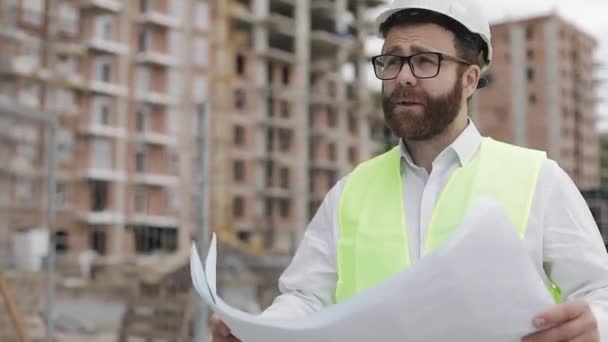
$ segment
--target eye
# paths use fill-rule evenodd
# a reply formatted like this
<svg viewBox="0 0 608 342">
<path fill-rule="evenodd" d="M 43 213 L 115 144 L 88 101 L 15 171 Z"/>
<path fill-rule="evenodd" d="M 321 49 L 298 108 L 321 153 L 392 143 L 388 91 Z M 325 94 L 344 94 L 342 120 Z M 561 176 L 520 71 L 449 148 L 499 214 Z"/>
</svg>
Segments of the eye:
<svg viewBox="0 0 608 342">
<path fill-rule="evenodd" d="M 393 56 L 388 56 L 386 57 L 384 62 L 386 66 L 391 66 L 400 65 L 401 63 L 401 59 L 397 57 Z"/>
<path fill-rule="evenodd" d="M 433 57 L 435 56 L 425 55 L 420 55 L 416 57 L 416 62 L 420 64 L 437 64 L 436 58 Z"/>
</svg>

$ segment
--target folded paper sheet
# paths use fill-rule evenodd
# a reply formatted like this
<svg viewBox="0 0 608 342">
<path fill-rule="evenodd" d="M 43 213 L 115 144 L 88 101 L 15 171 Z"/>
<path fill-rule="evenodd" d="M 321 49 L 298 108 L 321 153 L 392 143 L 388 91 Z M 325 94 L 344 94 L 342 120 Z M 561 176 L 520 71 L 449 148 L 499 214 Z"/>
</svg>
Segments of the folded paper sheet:
<svg viewBox="0 0 608 342">
<path fill-rule="evenodd" d="M 214 235 L 203 270 L 199 255 L 194 245 L 192 249 L 191 270 L 194 286 L 207 305 L 226 322 L 233 334 L 245 342 L 330 342 L 341 341 L 358 342 L 381 341 L 473 341 L 514 342 L 534 331 L 531 318 L 553 306 L 552 298 L 532 264 L 521 240 L 502 209 L 492 200 L 484 199 L 477 204 L 463 224 L 444 245 L 415 264 L 379 285 L 337 305 L 333 305 L 304 318 L 267 319 L 240 311 L 228 305 L 218 296 L 216 289 L 216 240 Z"/>
</svg>

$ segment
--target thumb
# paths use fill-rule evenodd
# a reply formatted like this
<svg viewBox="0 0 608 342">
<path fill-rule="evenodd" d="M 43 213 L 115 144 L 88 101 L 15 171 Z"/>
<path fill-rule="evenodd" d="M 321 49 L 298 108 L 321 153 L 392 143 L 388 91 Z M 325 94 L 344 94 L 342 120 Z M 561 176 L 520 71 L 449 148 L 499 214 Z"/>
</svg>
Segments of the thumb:
<svg viewBox="0 0 608 342">
<path fill-rule="evenodd" d="M 215 314 L 213 314 L 211 318 L 212 325 L 217 332 L 222 336 L 227 338 L 230 334 L 230 330 L 227 325 L 223 322 L 219 316 Z"/>
</svg>

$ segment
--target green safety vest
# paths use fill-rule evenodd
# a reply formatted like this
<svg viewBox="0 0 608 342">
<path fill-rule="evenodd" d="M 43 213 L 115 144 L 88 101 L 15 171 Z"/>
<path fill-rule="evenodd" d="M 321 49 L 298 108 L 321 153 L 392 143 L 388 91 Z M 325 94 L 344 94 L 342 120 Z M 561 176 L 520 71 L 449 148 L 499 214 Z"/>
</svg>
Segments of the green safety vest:
<svg viewBox="0 0 608 342">
<path fill-rule="evenodd" d="M 340 237 L 338 243 L 338 280 L 336 290 L 336 301 L 340 302 L 378 284 L 411 265 L 408 241 L 400 160 L 400 150 L 398 146 L 391 150 L 358 166 L 348 178 L 339 203 L 339 215 Z M 482 196 L 490 196 L 501 204 L 521 237 L 525 236 L 529 216 L 539 174 L 542 164 L 547 158 L 545 153 L 495 141 L 489 138 L 483 138 L 479 151 L 472 161 L 454 172 L 438 200 L 432 214 L 422 252 L 423 256 L 442 245 L 463 221 L 470 207 Z M 559 289 L 554 283 L 550 290 L 556 302 L 562 301 Z"/>
</svg>

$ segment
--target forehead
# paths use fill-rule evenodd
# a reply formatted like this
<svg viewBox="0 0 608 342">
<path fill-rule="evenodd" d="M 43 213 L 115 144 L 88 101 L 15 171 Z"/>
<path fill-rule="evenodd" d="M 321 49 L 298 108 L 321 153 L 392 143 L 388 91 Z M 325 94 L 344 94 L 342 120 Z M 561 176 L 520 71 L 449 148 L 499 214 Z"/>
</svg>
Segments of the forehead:
<svg viewBox="0 0 608 342">
<path fill-rule="evenodd" d="M 454 38 L 454 34 L 450 31 L 438 25 L 437 24 L 419 24 L 396 26 L 389 30 L 382 49 L 383 53 L 396 53 L 409 54 L 424 51 L 430 51 L 441 52 L 451 54 L 455 54 Z"/>
</svg>

